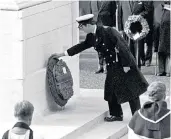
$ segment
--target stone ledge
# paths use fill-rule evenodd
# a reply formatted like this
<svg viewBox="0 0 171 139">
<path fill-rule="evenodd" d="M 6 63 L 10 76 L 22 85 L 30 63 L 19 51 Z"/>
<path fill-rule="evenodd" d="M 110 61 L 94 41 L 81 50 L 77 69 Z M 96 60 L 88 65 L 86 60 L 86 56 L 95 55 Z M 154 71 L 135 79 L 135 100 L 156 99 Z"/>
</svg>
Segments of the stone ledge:
<svg viewBox="0 0 171 139">
<path fill-rule="evenodd" d="M 48 0 L 34 1 L 30 2 L 29 0 L 27 1 L 17 0 L 19 1 L 13 0 L 9 0 L 11 1 L 4 1 L 0 2 L 0 10 L 14 11 L 18 11 L 22 9 L 29 8 L 27 7 L 32 7 L 36 5 L 51 1 L 52 0 Z"/>
</svg>

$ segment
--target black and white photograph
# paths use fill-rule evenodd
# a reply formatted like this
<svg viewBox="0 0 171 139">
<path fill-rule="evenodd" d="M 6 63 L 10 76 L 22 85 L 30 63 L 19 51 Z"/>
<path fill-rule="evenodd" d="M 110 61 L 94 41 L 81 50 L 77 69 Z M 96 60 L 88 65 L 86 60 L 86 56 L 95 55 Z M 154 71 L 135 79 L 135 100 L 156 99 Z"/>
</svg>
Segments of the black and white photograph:
<svg viewBox="0 0 171 139">
<path fill-rule="evenodd" d="M 97 0 L 0 0 L 0 109 L 0 139 L 171 139 L 170 120 L 171 115 L 170 106 L 170 74 L 171 70 L 170 51 L 170 25 L 171 27 L 170 14 L 171 9 L 170 0 Z"/>
</svg>

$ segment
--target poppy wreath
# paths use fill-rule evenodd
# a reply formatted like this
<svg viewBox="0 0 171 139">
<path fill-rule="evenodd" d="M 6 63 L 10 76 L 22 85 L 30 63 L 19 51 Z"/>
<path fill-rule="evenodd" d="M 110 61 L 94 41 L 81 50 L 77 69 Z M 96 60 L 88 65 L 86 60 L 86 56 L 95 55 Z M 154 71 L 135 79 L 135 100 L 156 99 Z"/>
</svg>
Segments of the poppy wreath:
<svg viewBox="0 0 171 139">
<path fill-rule="evenodd" d="M 148 34 L 150 29 L 149 30 L 149 26 L 146 20 L 147 19 L 145 19 L 140 15 L 131 15 L 133 16 L 129 16 L 127 21 L 126 22 L 124 27 L 124 31 L 129 38 L 135 40 L 135 36 L 138 32 L 139 34 L 139 35 L 136 39 L 136 40 L 140 40 L 144 38 Z"/>
<path fill-rule="evenodd" d="M 52 96 L 57 104 L 62 107 L 63 106 L 65 106 L 68 101 L 73 95 L 73 79 L 70 70 L 66 64 L 62 59 L 59 60 L 57 55 L 55 54 L 53 54 L 48 60 L 46 76 L 47 89 L 49 93 L 51 93 Z"/>
</svg>

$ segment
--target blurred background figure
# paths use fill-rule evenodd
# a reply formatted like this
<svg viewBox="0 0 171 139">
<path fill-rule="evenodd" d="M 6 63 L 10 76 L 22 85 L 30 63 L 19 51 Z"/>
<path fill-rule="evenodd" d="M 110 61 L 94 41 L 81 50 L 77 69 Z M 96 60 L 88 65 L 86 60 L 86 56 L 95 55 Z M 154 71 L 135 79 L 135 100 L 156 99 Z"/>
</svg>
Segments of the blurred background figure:
<svg viewBox="0 0 171 139">
<path fill-rule="evenodd" d="M 152 54 L 152 41 L 153 21 L 153 2 L 151 1 L 133 1 L 129 0 L 131 1 L 119 1 L 118 4 L 118 22 L 119 32 L 120 30 L 123 34 L 123 35 L 128 42 L 129 43 L 129 47 L 134 57 L 137 59 L 138 63 L 137 63 L 139 68 L 141 69 L 141 65 L 145 66 L 145 61 L 149 60 L 151 64 Z M 138 41 L 138 57 L 136 57 L 136 46 L 135 41 L 130 39 L 125 35 L 123 31 L 124 31 L 124 27 L 125 23 L 128 19 L 129 15 L 130 17 L 132 15 L 140 15 L 144 17 L 147 21 L 150 28 L 150 32 L 149 33 L 146 37 L 147 38 L 142 39 Z M 147 51 L 146 56 L 144 50 L 144 45 L 146 41 L 148 48 L 147 46 Z"/>
<path fill-rule="evenodd" d="M 33 106 L 30 102 L 23 100 L 25 101 L 18 102 L 15 106 L 14 111 L 14 115 L 17 121 L 13 128 L 5 132 L 2 138 L 3 139 L 33 139 L 33 132 L 31 128 L 29 126 L 31 125 L 34 108 Z"/>
<path fill-rule="evenodd" d="M 171 11 L 170 5 L 170 1 L 163 1 L 161 5 L 160 3 L 156 8 L 156 12 L 158 11 L 162 12 L 162 14 L 161 18 L 158 23 L 155 24 L 155 32 L 154 37 L 155 51 L 158 52 L 158 60 L 159 66 L 158 64 L 159 71 L 158 76 L 165 76 L 170 77 L 170 9 Z M 156 17 L 160 16 L 158 14 L 154 16 Z M 158 39 L 159 37 L 159 41 Z"/>
</svg>

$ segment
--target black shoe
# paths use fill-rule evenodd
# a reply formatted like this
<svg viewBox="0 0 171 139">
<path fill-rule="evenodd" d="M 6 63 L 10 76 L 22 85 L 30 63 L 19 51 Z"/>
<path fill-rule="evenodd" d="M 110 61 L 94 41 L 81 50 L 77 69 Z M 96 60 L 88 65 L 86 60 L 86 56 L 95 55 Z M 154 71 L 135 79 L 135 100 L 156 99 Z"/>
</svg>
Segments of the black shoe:
<svg viewBox="0 0 171 139">
<path fill-rule="evenodd" d="M 105 116 L 104 121 L 110 122 L 117 121 L 123 121 L 123 117 L 119 116 L 121 117 L 111 116 L 110 117 L 106 117 Z"/>
<path fill-rule="evenodd" d="M 102 68 L 100 69 L 99 70 L 94 73 L 96 74 L 103 73 L 104 71 L 104 69 Z"/>
<path fill-rule="evenodd" d="M 158 73 L 157 76 L 166 76 L 166 73 Z"/>
</svg>

